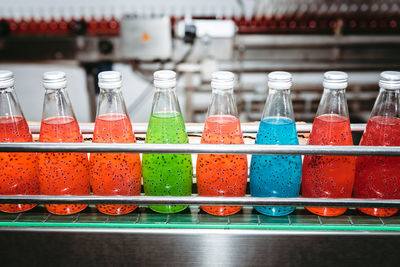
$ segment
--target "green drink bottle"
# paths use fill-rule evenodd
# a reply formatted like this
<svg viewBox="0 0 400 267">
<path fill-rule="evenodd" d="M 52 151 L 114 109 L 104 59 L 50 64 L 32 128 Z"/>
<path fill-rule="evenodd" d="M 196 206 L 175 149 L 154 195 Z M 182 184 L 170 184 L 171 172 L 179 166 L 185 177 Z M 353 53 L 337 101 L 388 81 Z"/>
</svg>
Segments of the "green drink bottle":
<svg viewBox="0 0 400 267">
<path fill-rule="evenodd" d="M 175 93 L 176 79 L 176 75 L 174 71 L 162 70 L 154 73 L 154 85 L 156 90 L 154 96 L 151 116 L 149 122 L 145 143 L 166 143 L 170 144 L 183 143 L 188 143 L 188 138 L 177 98 Z M 149 196 L 191 196 L 193 167 L 192 166 L 191 155 L 183 154 L 143 154 L 142 169 L 145 194 Z M 149 205 L 151 210 L 161 213 L 175 213 L 183 210 L 188 206 L 178 205 Z"/>
</svg>

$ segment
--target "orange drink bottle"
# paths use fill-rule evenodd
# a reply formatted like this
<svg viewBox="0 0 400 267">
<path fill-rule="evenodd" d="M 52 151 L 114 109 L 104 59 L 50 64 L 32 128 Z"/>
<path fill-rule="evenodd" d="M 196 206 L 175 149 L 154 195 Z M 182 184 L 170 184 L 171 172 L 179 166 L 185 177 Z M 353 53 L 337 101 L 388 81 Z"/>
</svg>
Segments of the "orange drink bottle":
<svg viewBox="0 0 400 267">
<path fill-rule="evenodd" d="M 202 136 L 201 143 L 206 144 L 244 144 L 243 137 L 233 96 L 234 75 L 230 72 L 226 72 L 222 71 L 213 73 L 211 85 L 212 85 L 212 100 L 208 110 L 208 115 L 205 124 Z M 225 196 L 234 197 L 245 196 L 248 168 L 246 155 L 228 155 L 206 154 L 198 154 L 196 170 L 198 192 L 199 196 Z M 241 210 L 241 206 L 200 206 L 204 211 L 213 215 L 224 216 L 234 214 Z"/>
<path fill-rule="evenodd" d="M 93 143 L 135 143 L 136 141 L 130 120 L 128 116 L 124 100 L 121 92 L 122 80 L 121 73 L 114 71 L 106 71 L 99 74 L 99 81 L 100 93 L 96 119 L 93 137 Z M 123 153 L 91 153 L 90 158 L 90 179 L 92 190 L 95 195 L 115 195 L 126 196 L 139 195 L 141 188 L 141 166 L 139 154 Z M 97 205 L 97 209 L 104 214 L 113 215 L 119 215 L 126 214 L 136 209 L 138 205 Z"/>
<path fill-rule="evenodd" d="M 46 90 L 44 102 L 39 142 L 66 143 L 78 143 L 83 142 L 83 138 L 79 126 L 72 108 L 66 88 L 67 83 L 65 73 L 57 71 L 43 73 L 43 85 Z M 86 195 L 90 194 L 89 176 L 88 166 L 89 168 L 87 153 L 38 153 L 39 165 L 39 177 L 41 194 L 48 195 Z M 87 205 L 73 204 L 47 204 L 46 209 L 53 214 L 66 215 L 77 213 L 87 207 Z"/>
<path fill-rule="evenodd" d="M 5 195 L 34 195 L 39 194 L 38 165 L 36 153 L 0 153 L 0 194 Z M 12 71 L 0 70 L 0 142 L 32 142 L 32 136 L 19 104 L 14 88 L 14 77 Z M 29 210 L 36 206 L 35 204 L 0 204 L 0 211 L 11 213 L 16 213 Z"/>
</svg>

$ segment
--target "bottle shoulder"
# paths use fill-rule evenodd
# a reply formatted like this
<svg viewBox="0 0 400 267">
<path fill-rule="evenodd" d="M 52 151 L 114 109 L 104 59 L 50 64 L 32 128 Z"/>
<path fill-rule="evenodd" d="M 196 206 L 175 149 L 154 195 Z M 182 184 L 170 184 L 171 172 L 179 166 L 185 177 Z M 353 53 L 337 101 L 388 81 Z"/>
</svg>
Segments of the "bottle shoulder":
<svg viewBox="0 0 400 267">
<path fill-rule="evenodd" d="M 41 124 L 39 141 L 42 142 L 83 142 L 83 137 L 80 130 L 79 125 L 77 121 L 74 117 L 64 116 L 53 116 L 55 117 L 50 117 L 46 119 L 42 120 Z"/>
<path fill-rule="evenodd" d="M 131 123 L 129 117 L 124 114 L 116 113 L 109 113 L 101 115 L 96 119 L 93 137 L 93 142 L 106 143 L 132 143 L 136 142 Z"/>
<path fill-rule="evenodd" d="M 376 116 L 369 119 L 366 129 L 364 133 L 360 142 L 360 145 L 372 145 L 393 146 L 400 146 L 400 118 L 386 117 L 380 116 Z"/>
<path fill-rule="evenodd" d="M 183 118 L 181 113 L 177 112 L 158 112 L 151 115 L 148 126 L 146 137 L 146 143 L 188 143 L 188 138 Z"/>
<path fill-rule="evenodd" d="M 270 117 L 262 120 L 260 124 L 256 139 L 256 144 L 269 144 L 292 145 L 299 145 L 297 134 L 296 126 L 294 121 L 289 118 L 284 118 Z"/>
</svg>

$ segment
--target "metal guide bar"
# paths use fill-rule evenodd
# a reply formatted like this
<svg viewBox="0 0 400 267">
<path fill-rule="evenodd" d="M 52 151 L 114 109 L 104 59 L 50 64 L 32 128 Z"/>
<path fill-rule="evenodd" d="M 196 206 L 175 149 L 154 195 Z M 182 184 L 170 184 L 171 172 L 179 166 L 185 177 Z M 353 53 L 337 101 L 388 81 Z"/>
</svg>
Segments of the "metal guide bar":
<svg viewBox="0 0 400 267">
<path fill-rule="evenodd" d="M 202 133 L 204 128 L 204 124 L 200 124 L 186 123 L 186 129 L 187 133 Z M 257 133 L 259 127 L 259 123 L 255 123 L 249 124 L 243 123 L 241 126 L 243 133 Z M 311 132 L 312 124 L 296 124 L 296 128 L 298 133 L 306 133 Z M 80 128 L 83 134 L 92 134 L 94 129 L 94 124 L 80 124 Z M 137 133 L 142 134 L 147 132 L 147 124 L 132 124 L 134 132 Z M 351 128 L 352 132 L 363 132 L 367 124 L 351 124 Z M 31 125 L 29 126 L 32 133 L 37 134 L 40 132 L 40 125 Z"/>
<path fill-rule="evenodd" d="M 129 144 L 105 143 L 20 143 L 16 142 L 14 143 L 0 143 L 0 152 L 82 152 L 91 153 L 96 152 L 119 153 L 125 152 L 128 153 L 148 153 L 169 154 L 173 153 L 184 154 L 190 154 L 194 153 L 201 154 L 276 154 L 301 155 L 345 155 L 368 156 L 400 156 L 400 146 L 331 146 L 297 145 L 266 145 L 244 144 L 237 145 L 207 144 L 142 144 L 137 143 Z"/>
<path fill-rule="evenodd" d="M 357 208 L 362 207 L 367 208 L 371 207 L 378 208 L 400 208 L 400 199 L 368 199 L 346 198 L 329 199 L 321 198 L 302 198 L 304 197 L 290 198 L 250 197 L 211 197 L 189 196 L 96 196 L 92 195 L 80 196 L 71 195 L 65 196 L 43 195 L 0 195 L 0 204 L 8 203 L 31 204 L 134 204 L 157 205 L 222 205 L 267 206 L 285 206 L 304 207 L 308 206 L 315 207 L 344 207 Z"/>
</svg>

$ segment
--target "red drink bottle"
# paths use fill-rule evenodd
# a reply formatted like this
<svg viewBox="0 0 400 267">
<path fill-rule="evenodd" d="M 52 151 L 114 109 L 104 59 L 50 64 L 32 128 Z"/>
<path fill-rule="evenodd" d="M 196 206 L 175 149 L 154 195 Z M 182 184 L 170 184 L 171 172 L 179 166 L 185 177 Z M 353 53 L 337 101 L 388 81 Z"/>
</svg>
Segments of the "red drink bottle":
<svg viewBox="0 0 400 267">
<path fill-rule="evenodd" d="M 348 112 L 347 104 L 345 96 L 345 90 L 347 86 L 347 73 L 335 71 L 325 72 L 324 79 L 324 90 L 308 141 L 308 145 L 353 145 Z M 355 164 L 355 158 L 352 156 L 305 156 L 303 161 L 302 178 L 302 197 L 329 198 L 347 198 L 351 197 L 354 182 Z M 313 213 L 323 216 L 337 216 L 343 214 L 347 208 L 307 207 L 307 209 Z"/>
<path fill-rule="evenodd" d="M 212 100 L 209 109 L 202 136 L 201 143 L 206 144 L 242 144 L 244 143 L 236 108 L 233 97 L 233 91 L 234 77 L 233 73 L 227 72 L 217 72 L 213 73 L 212 84 Z M 198 154 L 196 170 L 197 176 L 197 185 L 199 196 L 245 196 L 248 168 L 246 155 L 228 155 Z M 241 206 L 200 206 L 205 211 L 213 215 L 224 216 L 234 214 L 241 210 Z"/>
<path fill-rule="evenodd" d="M 121 90 L 122 82 L 121 73 L 114 71 L 107 71 L 99 73 L 99 86 L 101 90 L 99 100 L 93 138 L 93 143 L 135 143 L 136 141 L 130 120 L 127 113 L 125 104 Z M 117 195 L 126 196 L 139 195 L 141 188 L 141 166 L 139 154 L 123 153 L 91 153 L 90 158 L 90 181 L 94 195 Z M 126 214 L 136 209 L 138 205 L 97 205 L 97 208 L 100 212 L 111 215 L 119 215 Z"/>
<path fill-rule="evenodd" d="M 0 194 L 5 195 L 34 195 L 39 194 L 38 165 L 36 153 L 0 153 Z M 12 71 L 0 71 L 0 142 L 32 142 L 32 136 L 19 104 L 14 88 L 14 79 Z M 0 211 L 11 213 L 16 213 L 26 211 L 36 206 L 33 204 L 0 204 Z"/>
<path fill-rule="evenodd" d="M 399 110 L 400 76 L 400 72 L 387 71 L 381 73 L 380 86 L 380 91 L 375 103 L 362 138 L 360 144 L 366 146 L 400 146 L 400 119 Z M 400 174 L 399 170 L 400 162 L 400 157 L 362 156 L 358 156 L 356 162 L 356 172 L 354 190 L 354 197 L 361 198 L 396 199 L 400 199 Z M 367 214 L 375 216 L 384 217 L 390 216 L 398 212 L 398 209 L 386 208 L 360 208 L 359 210 Z"/>
<path fill-rule="evenodd" d="M 72 108 L 66 88 L 67 83 L 65 73 L 57 71 L 44 73 L 43 78 L 43 84 L 46 90 L 44 102 L 42 119 L 39 142 L 56 142 L 76 143 L 83 142 L 83 138 L 79 126 Z M 43 195 L 88 195 L 90 191 L 88 165 L 87 153 L 38 153 L 39 163 L 39 172 L 40 190 Z M 67 215 L 76 213 L 87 207 L 87 205 L 71 204 L 49 204 L 45 206 L 50 213 L 61 215 Z"/>
</svg>

